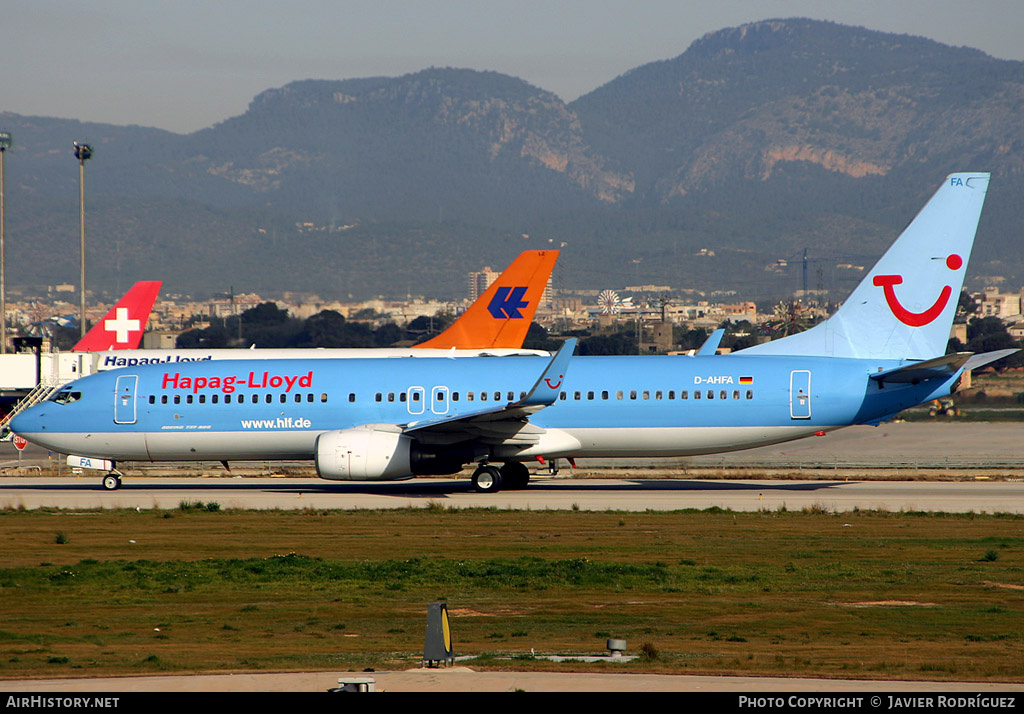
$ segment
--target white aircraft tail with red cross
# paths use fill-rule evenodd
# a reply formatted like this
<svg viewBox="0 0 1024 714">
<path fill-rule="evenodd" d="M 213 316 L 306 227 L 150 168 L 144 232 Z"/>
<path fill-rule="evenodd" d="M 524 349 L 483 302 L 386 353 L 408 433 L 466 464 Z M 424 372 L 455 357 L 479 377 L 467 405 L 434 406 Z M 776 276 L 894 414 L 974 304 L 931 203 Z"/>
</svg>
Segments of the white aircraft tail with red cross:
<svg viewBox="0 0 1024 714">
<path fill-rule="evenodd" d="M 833 316 L 805 332 L 746 349 L 742 353 L 912 360 L 926 360 L 941 356 L 945 352 L 990 178 L 989 173 L 958 173 L 948 176 L 930 200 Z"/>
</svg>

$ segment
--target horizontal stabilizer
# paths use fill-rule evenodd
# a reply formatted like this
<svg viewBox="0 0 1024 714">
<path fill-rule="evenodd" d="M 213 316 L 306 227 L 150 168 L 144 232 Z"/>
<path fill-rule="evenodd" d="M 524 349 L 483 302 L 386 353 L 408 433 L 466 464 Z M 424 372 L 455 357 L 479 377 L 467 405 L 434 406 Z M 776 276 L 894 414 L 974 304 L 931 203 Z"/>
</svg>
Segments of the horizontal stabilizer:
<svg viewBox="0 0 1024 714">
<path fill-rule="evenodd" d="M 951 354 L 929 360 L 918 362 L 870 375 L 871 379 L 881 382 L 898 383 L 918 383 L 931 379 L 946 379 L 961 369 L 967 371 L 979 368 L 1019 352 L 1019 349 L 1005 349 L 981 354 L 965 352 Z"/>
<path fill-rule="evenodd" d="M 916 384 L 929 379 L 947 379 L 954 374 L 966 364 L 973 354 L 965 352 L 951 354 L 929 360 L 914 363 L 870 375 L 871 379 L 880 382 Z"/>
<path fill-rule="evenodd" d="M 965 370 L 972 370 L 977 369 L 1014 354 L 1020 351 L 1019 349 L 1005 349 L 986 353 L 976 354 L 971 357 L 964 365 Z"/>
</svg>

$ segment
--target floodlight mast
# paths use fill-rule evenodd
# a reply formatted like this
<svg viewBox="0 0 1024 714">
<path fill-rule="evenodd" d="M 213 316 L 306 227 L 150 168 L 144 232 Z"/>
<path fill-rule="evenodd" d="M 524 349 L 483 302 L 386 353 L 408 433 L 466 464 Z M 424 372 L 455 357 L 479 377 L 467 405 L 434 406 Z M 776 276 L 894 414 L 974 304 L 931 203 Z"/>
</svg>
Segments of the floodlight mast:
<svg viewBox="0 0 1024 714">
<path fill-rule="evenodd" d="M 91 145 L 74 141 L 74 154 L 80 165 L 79 177 L 80 181 L 80 242 L 81 262 L 80 285 L 80 336 L 84 339 L 86 332 L 85 288 L 86 270 L 85 231 L 85 172 L 84 167 L 85 161 L 91 158 L 92 150 Z"/>
<path fill-rule="evenodd" d="M 0 135 L 0 354 L 7 354 L 7 341 L 5 275 L 5 199 L 4 176 L 4 159 L 6 151 L 13 143 L 10 132 L 2 131 Z"/>
</svg>

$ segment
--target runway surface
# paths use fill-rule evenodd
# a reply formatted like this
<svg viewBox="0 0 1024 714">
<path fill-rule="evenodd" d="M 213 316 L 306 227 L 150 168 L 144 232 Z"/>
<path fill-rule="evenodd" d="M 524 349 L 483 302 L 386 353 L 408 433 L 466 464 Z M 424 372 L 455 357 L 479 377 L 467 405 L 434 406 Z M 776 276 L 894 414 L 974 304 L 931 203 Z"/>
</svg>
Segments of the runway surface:
<svg viewBox="0 0 1024 714">
<path fill-rule="evenodd" d="M 147 465 L 144 470 L 128 469 L 122 490 L 107 493 L 100 488 L 101 472 L 89 470 L 76 477 L 64 466 L 60 477 L 33 475 L 51 471 L 60 459 L 32 446 L 19 457 L 10 442 L 0 446 L 0 508 L 43 508 L 82 509 L 105 508 L 171 509 L 186 501 L 216 502 L 221 508 L 284 509 L 377 509 L 440 506 L 448 508 L 494 507 L 503 509 L 666 510 L 720 508 L 740 511 L 817 509 L 838 512 L 860 509 L 994 513 L 1024 513 L 1024 423 L 889 423 L 880 427 L 852 427 L 828 435 L 731 454 L 668 460 L 583 460 L 575 471 L 565 466 L 554 478 L 539 468 L 528 489 L 487 495 L 472 492 L 467 476 L 380 483 L 327 481 L 313 477 L 230 476 L 218 465 Z M 275 464 L 257 464 L 246 473 L 274 473 Z M 769 474 L 787 478 L 759 478 Z"/>
<path fill-rule="evenodd" d="M 722 508 L 739 511 L 816 509 L 831 512 L 866 510 L 1001 513 L 1024 513 L 1024 482 L 932 482 L 731 480 L 725 481 L 614 479 L 539 479 L 524 490 L 485 494 L 473 492 L 467 480 L 423 480 L 378 484 L 337 484 L 316 479 L 232 478 L 173 477 L 128 479 L 119 491 L 104 492 L 96 478 L 0 478 L 0 508 L 24 508 L 95 509 L 102 508 L 173 509 L 187 501 L 215 502 L 223 509 L 386 509 L 428 507 L 461 508 L 615 510 L 632 511 Z"/>
</svg>

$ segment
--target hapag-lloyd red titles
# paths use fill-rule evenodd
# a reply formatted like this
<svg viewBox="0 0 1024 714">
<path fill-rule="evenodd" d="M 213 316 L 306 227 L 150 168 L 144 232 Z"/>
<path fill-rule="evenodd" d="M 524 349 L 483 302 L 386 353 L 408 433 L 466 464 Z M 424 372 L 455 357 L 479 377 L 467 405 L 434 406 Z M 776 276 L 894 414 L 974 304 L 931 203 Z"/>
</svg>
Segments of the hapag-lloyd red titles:
<svg viewBox="0 0 1024 714">
<path fill-rule="evenodd" d="M 260 377 L 254 372 L 249 372 L 248 377 L 236 376 L 225 376 L 198 377 L 181 376 L 179 372 L 174 374 L 164 373 L 161 389 L 186 390 L 196 393 L 203 389 L 220 390 L 225 393 L 231 393 L 240 387 L 246 387 L 254 389 L 278 389 L 284 386 L 285 392 L 289 392 L 293 387 L 308 388 L 312 386 L 313 372 L 312 370 L 305 375 L 285 376 L 279 375 L 273 375 L 265 371 Z"/>
</svg>

